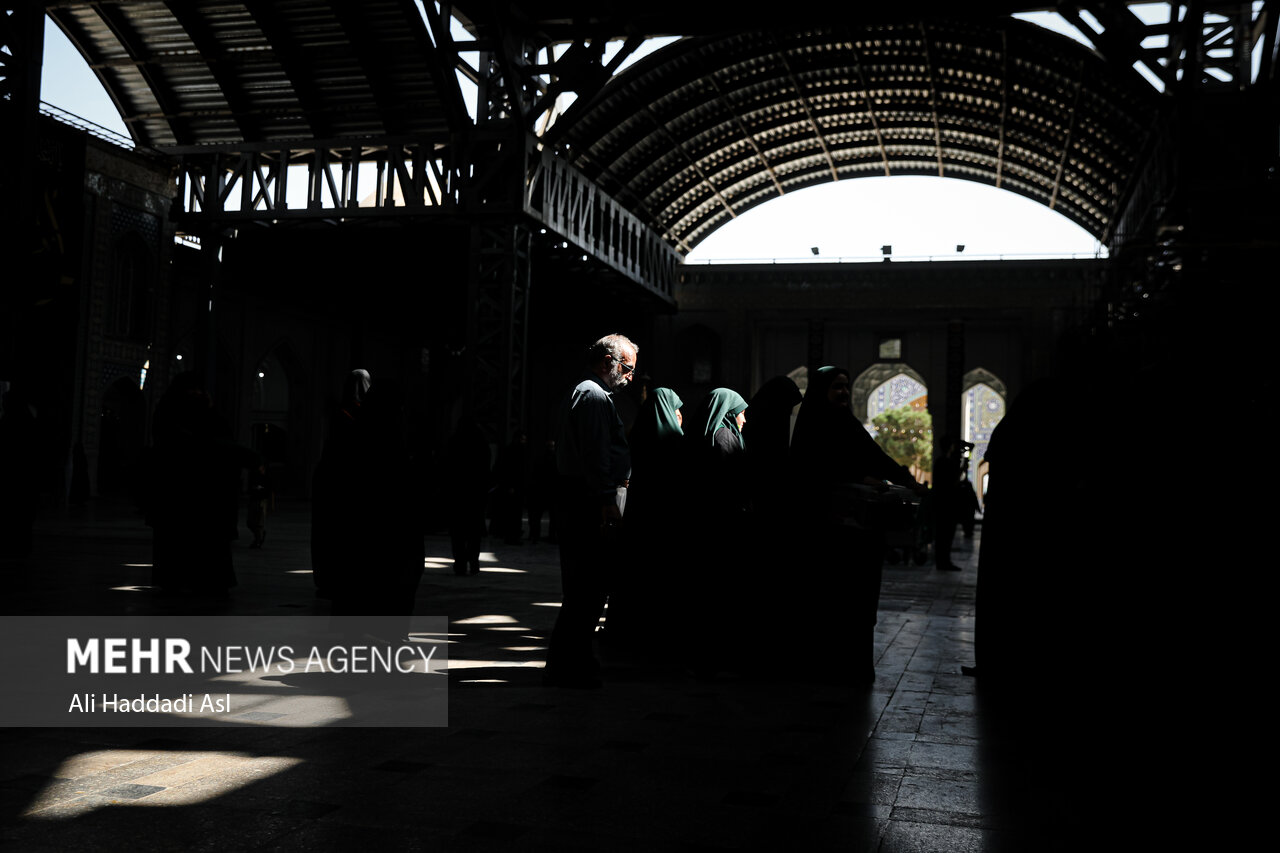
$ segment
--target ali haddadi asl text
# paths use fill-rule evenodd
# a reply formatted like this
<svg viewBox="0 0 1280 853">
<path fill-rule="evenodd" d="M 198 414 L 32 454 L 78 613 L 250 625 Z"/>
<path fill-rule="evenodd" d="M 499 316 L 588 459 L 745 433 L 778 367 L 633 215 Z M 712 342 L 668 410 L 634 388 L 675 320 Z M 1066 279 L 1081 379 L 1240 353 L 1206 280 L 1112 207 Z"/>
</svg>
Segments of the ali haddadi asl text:
<svg viewBox="0 0 1280 853">
<path fill-rule="evenodd" d="M 203 694 L 197 703 L 194 693 L 187 693 L 175 698 L 161 698 L 158 694 L 123 697 L 113 693 L 91 694 L 76 694 L 71 697 L 68 713 L 96 713 L 100 712 L 135 713 L 229 713 L 231 709 L 231 694 Z"/>
</svg>

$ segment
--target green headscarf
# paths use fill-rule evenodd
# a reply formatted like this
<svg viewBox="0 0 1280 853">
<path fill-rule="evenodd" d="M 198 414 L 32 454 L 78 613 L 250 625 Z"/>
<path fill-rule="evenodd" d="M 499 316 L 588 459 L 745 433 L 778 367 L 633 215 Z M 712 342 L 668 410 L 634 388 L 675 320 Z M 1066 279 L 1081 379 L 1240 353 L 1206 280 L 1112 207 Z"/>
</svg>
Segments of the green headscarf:
<svg viewBox="0 0 1280 853">
<path fill-rule="evenodd" d="M 743 440 L 736 422 L 736 415 L 746 410 L 748 405 L 744 398 L 736 392 L 727 388 L 717 388 L 710 392 L 700 405 L 697 422 L 702 424 L 701 442 L 708 445 L 714 445 L 714 436 L 720 428 L 730 428 L 742 446 Z"/>
<path fill-rule="evenodd" d="M 683 405 L 683 401 L 674 390 L 664 387 L 654 389 L 652 396 L 654 410 L 653 421 L 655 438 L 660 441 L 682 435 L 683 431 L 681 425 L 677 419 L 677 412 Z M 650 403 L 646 400 L 646 409 Z"/>
<path fill-rule="evenodd" d="M 684 433 L 677 419 L 677 410 L 684 406 L 681 398 L 670 388 L 658 387 L 649 394 L 641 408 L 628 438 L 633 464 L 643 463 L 652 451 L 669 442 L 679 440 Z"/>
</svg>

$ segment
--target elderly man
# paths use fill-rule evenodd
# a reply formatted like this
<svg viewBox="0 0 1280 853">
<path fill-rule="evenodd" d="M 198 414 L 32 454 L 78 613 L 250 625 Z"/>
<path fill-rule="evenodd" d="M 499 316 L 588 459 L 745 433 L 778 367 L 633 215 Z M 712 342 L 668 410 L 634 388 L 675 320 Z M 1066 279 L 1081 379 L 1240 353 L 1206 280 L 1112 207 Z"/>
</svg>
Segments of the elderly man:
<svg viewBox="0 0 1280 853">
<path fill-rule="evenodd" d="M 592 646 L 594 632 L 608 596 L 609 568 L 615 558 L 608 553 L 612 529 L 621 521 L 626 482 L 630 474 L 630 457 L 623 424 L 614 406 L 613 391 L 626 385 L 635 369 L 638 347 L 624 335 L 613 334 L 596 341 L 587 351 L 586 374 L 569 394 L 560 411 L 556 449 L 563 603 L 550 640 L 546 682 L 561 687 L 601 687 L 599 668 Z"/>
</svg>

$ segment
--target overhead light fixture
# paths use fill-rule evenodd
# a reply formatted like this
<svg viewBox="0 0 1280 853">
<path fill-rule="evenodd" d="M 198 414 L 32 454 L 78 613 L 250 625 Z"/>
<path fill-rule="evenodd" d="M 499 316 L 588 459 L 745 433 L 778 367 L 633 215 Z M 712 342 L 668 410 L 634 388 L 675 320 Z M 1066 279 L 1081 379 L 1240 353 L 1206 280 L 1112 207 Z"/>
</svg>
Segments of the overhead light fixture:
<svg viewBox="0 0 1280 853">
<path fill-rule="evenodd" d="M 956 244 L 956 253 L 963 253 L 965 249 L 965 244 Z"/>
<path fill-rule="evenodd" d="M 814 246 L 812 247 L 811 248 L 811 253 L 815 256 L 819 255 L 819 247 L 815 246 Z"/>
</svg>

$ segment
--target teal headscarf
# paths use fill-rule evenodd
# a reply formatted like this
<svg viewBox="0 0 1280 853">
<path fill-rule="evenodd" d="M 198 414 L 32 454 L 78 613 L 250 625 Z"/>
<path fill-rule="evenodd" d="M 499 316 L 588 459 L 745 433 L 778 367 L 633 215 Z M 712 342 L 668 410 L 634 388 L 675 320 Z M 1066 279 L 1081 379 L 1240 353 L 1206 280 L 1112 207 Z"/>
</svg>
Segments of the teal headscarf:
<svg viewBox="0 0 1280 853">
<path fill-rule="evenodd" d="M 683 431 L 681 425 L 677 419 L 677 412 L 683 405 L 683 401 L 674 390 L 664 387 L 660 387 L 653 390 L 650 400 L 646 400 L 644 408 L 648 409 L 652 400 L 653 415 L 652 420 L 655 438 L 660 441 L 682 435 Z M 642 412 L 642 418 L 647 413 Z"/>
<path fill-rule="evenodd" d="M 720 428 L 730 428 L 742 446 L 743 442 L 735 417 L 749 407 L 746 401 L 739 393 L 727 388 L 717 388 L 710 392 L 700 405 L 697 421 L 701 425 L 701 443 L 714 446 L 714 437 Z"/>
<path fill-rule="evenodd" d="M 681 398 L 670 388 L 658 387 L 649 394 L 639 412 L 628 439 L 633 465 L 644 462 L 650 451 L 672 441 L 679 440 L 684 433 L 677 419 L 677 410 L 684 406 Z"/>
</svg>

